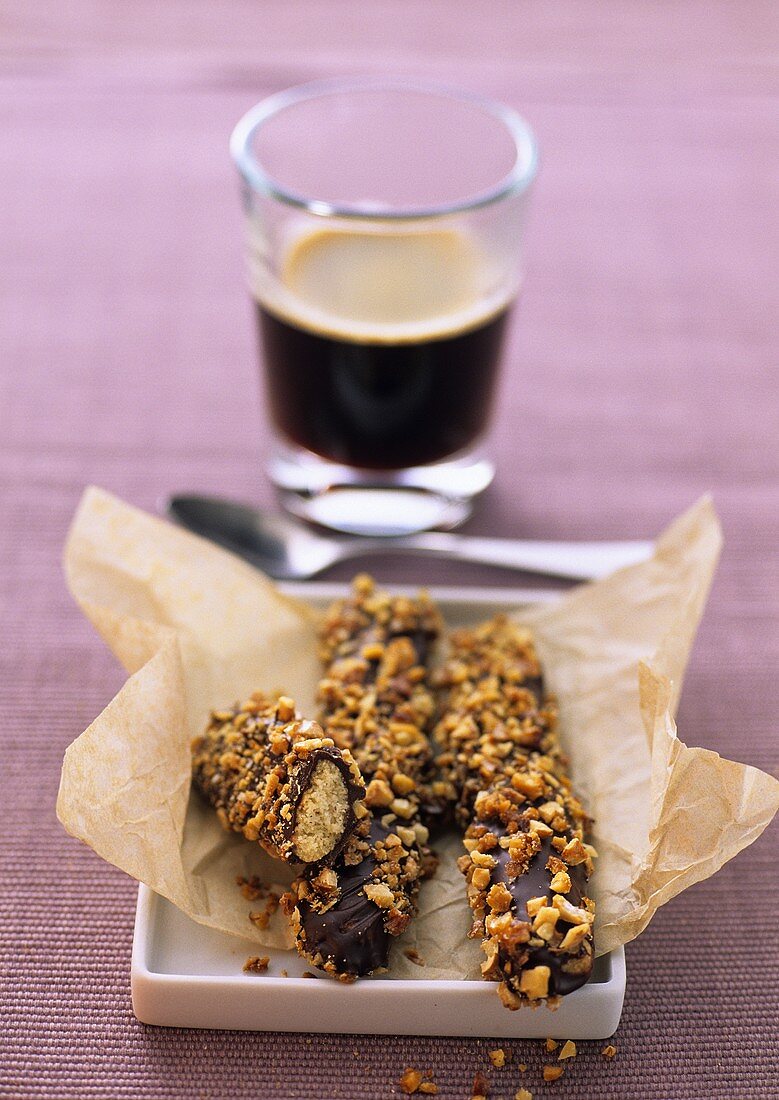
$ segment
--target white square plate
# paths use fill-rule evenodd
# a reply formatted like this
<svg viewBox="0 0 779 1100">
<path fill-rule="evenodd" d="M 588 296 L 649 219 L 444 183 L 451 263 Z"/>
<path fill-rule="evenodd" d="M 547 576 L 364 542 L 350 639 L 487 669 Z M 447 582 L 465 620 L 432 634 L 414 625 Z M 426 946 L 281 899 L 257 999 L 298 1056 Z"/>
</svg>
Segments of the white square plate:
<svg viewBox="0 0 779 1100">
<path fill-rule="evenodd" d="M 541 1038 L 602 1039 L 611 1036 L 618 1026 L 625 992 L 625 962 L 622 948 L 597 960 L 591 980 L 565 999 L 554 1013 L 545 1007 L 510 1012 L 501 1005 L 492 982 L 425 980 L 423 969 L 418 980 L 393 979 L 389 973 L 347 985 L 324 978 L 303 978 L 310 966 L 293 952 L 260 948 L 255 941 L 214 931 L 193 921 L 142 884 L 139 889 L 131 969 L 133 1009 L 138 1019 L 147 1024 L 184 1027 L 282 1031 Z M 523 590 L 471 590 L 431 589 L 449 625 L 463 625 L 525 605 L 557 598 L 554 593 Z M 342 585 L 283 586 L 286 591 L 322 606 L 345 591 Z M 271 956 L 268 972 L 260 976 L 242 973 L 246 957 L 259 952 Z"/>
</svg>

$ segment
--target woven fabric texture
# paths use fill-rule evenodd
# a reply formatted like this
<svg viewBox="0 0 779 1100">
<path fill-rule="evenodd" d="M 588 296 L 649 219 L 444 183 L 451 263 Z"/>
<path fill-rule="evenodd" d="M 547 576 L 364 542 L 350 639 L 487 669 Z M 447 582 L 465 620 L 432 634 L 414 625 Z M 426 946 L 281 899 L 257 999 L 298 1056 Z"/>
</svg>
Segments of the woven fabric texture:
<svg viewBox="0 0 779 1100">
<path fill-rule="evenodd" d="M 136 886 L 63 832 L 53 814 L 62 753 L 120 687 L 123 675 L 69 600 L 58 564 L 67 527 L 84 485 L 93 481 L 152 511 L 168 491 L 195 489 L 272 503 L 261 469 L 266 447 L 250 310 L 244 286 L 240 205 L 225 142 L 243 110 L 271 90 L 317 76 L 388 70 L 422 74 L 503 98 L 528 114 L 544 152 L 529 229 L 527 284 L 509 345 L 492 446 L 500 471 L 470 530 L 516 537 L 640 537 L 652 535 L 709 488 L 725 523 L 725 552 L 686 681 L 679 719 L 683 739 L 776 771 L 779 562 L 775 351 L 776 127 L 771 46 L 776 11 L 770 0 L 682 0 L 672 6 L 571 0 L 552 6 L 492 0 L 464 5 L 353 0 L 231 0 L 210 4 L 73 0 L 69 5 L 0 4 L 3 45 L 0 362 L 2 843 L 0 847 L 0 1097 L 69 1098 L 383 1098 L 400 1095 L 398 1077 L 407 1065 L 431 1070 L 444 1098 L 470 1097 L 474 1072 L 487 1069 L 493 1097 L 511 1098 L 522 1084 L 538 1096 L 656 1100 L 779 1096 L 776 828 L 716 875 L 667 906 L 627 953 L 628 989 L 615 1060 L 606 1064 L 599 1043 L 583 1043 L 559 1085 L 541 1083 L 542 1043 L 503 1042 L 511 1064 L 491 1070 L 485 1041 L 180 1031 L 142 1027 L 131 1014 L 128 977 Z M 378 576 L 388 581 L 506 584 L 498 571 L 396 561 L 376 562 Z"/>
</svg>

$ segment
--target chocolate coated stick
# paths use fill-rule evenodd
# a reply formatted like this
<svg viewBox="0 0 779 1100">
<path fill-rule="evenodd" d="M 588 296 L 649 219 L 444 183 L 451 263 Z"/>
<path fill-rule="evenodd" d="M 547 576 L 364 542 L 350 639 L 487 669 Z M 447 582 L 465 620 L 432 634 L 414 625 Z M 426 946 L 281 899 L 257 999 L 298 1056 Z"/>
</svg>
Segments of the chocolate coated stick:
<svg viewBox="0 0 779 1100">
<path fill-rule="evenodd" d="M 365 789 L 360 773 L 349 751 L 338 748 L 317 723 L 301 719 L 292 700 L 284 696 L 271 699 L 258 692 L 240 706 L 213 713 L 205 733 L 193 741 L 193 781 L 216 810 L 223 825 L 260 844 L 273 856 L 291 862 L 315 863 L 336 857 L 359 827 L 366 831 L 368 813 L 363 803 Z"/>
<path fill-rule="evenodd" d="M 473 913 L 471 936 L 481 937 L 486 959 L 481 968 L 484 978 L 497 981 L 502 1002 L 511 1009 L 545 1000 L 550 1004 L 585 983 L 592 971 L 594 905 L 586 893 L 595 850 L 584 841 L 589 818 L 571 790 L 557 736 L 557 709 L 553 699 L 544 697 L 541 670 L 530 633 L 500 616 L 475 629 L 452 633 L 450 658 L 435 677 L 441 700 L 441 716 L 432 735 L 442 750 L 437 763 L 457 798 L 455 816 L 465 831 L 466 854 L 458 862 L 468 882 L 468 900 Z"/>
<path fill-rule="evenodd" d="M 436 779 L 429 734 L 434 714 L 434 701 L 426 682 L 426 664 L 430 648 L 440 629 L 439 615 L 425 595 L 414 600 L 378 592 L 369 577 L 357 577 L 352 597 L 333 605 L 323 623 L 320 654 L 327 671 L 319 686 L 320 722 L 338 746 L 350 749 L 367 783 L 366 802 L 371 814 L 369 837 L 354 837 L 334 866 L 319 872 L 304 871 L 282 901 L 292 923 L 299 952 L 316 966 L 346 981 L 386 966 L 392 938 L 405 930 L 414 914 L 420 881 L 434 869 L 435 861 L 427 845 L 428 830 L 421 818 L 443 806 L 445 785 Z"/>
</svg>

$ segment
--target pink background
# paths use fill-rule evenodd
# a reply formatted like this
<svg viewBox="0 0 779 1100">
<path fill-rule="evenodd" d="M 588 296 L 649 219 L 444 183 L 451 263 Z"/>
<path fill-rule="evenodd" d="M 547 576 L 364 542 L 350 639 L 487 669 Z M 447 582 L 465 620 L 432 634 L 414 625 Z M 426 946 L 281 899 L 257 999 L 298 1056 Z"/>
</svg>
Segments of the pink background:
<svg viewBox="0 0 779 1100">
<path fill-rule="evenodd" d="M 775 92 L 776 7 L 769 0 L 535 4 L 300 0 L 209 3 L 74 1 L 61 5 L 1 3 L 0 281 L 0 415 L 3 792 L 0 1097 L 388 1097 L 405 1065 L 433 1069 L 443 1097 L 469 1097 L 473 1073 L 487 1065 L 488 1041 L 275 1036 L 167 1031 L 138 1025 L 129 1003 L 129 965 L 135 886 L 61 831 L 53 811 L 62 752 L 122 684 L 121 672 L 76 611 L 64 588 L 58 560 L 68 523 L 84 485 L 94 481 L 153 511 L 169 490 L 198 489 L 272 503 L 261 469 L 265 448 L 249 302 L 244 290 L 240 209 L 226 142 L 233 123 L 254 101 L 272 90 L 320 76 L 388 71 L 436 78 L 504 99 L 525 113 L 541 138 L 542 163 L 529 227 L 527 288 L 511 340 L 493 446 L 500 472 L 471 529 L 510 537 L 634 537 L 651 535 L 709 488 L 724 519 L 726 549 L 685 687 L 679 722 L 683 738 L 769 770 L 776 770 L 778 508 L 775 314 L 777 134 Z M 522 1083 L 516 1069 L 491 1072 L 493 1096 L 510 1097 L 523 1082 L 538 1096 L 638 1098 L 767 1097 L 779 1087 L 775 829 L 720 873 L 667 907 L 628 953 L 628 992 L 613 1065 L 602 1062 L 599 1044 L 585 1044 L 558 1087 L 539 1083 L 540 1043 L 502 1044 L 531 1067 Z M 507 583 L 497 572 L 394 561 L 378 567 L 387 580 Z"/>
</svg>

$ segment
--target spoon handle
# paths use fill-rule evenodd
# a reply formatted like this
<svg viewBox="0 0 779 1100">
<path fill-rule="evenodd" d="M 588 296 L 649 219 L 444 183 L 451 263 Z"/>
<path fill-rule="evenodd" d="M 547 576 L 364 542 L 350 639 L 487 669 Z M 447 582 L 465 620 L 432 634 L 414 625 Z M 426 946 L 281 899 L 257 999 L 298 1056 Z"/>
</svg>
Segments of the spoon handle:
<svg viewBox="0 0 779 1100">
<path fill-rule="evenodd" d="M 576 580 L 588 580 L 600 578 L 619 568 L 646 560 L 652 555 L 653 543 L 643 541 L 579 542 L 528 541 L 468 536 L 436 532 L 415 535 L 388 540 L 383 544 L 374 542 L 369 546 L 361 542 L 353 544 L 353 554 L 399 551 L 423 552 L 434 556 L 544 574 Z"/>
</svg>

